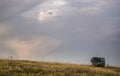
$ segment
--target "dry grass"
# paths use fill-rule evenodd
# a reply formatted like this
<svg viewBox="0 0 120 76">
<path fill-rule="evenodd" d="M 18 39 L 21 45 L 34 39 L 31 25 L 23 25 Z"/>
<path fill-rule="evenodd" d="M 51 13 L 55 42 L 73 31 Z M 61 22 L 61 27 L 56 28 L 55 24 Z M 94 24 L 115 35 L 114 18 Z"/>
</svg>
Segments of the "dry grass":
<svg viewBox="0 0 120 76">
<path fill-rule="evenodd" d="M 29 61 L 23 60 L 0 60 L 0 76 L 120 76 L 120 67 L 105 67 L 101 68 L 97 67 L 93 67 L 86 65 L 70 64 L 58 63 L 42 62 Z"/>
</svg>

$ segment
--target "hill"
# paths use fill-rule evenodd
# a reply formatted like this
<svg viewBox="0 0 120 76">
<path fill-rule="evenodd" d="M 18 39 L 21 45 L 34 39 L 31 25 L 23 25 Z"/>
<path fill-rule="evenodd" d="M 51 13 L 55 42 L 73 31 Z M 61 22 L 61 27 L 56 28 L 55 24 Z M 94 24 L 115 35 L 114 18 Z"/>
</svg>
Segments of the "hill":
<svg viewBox="0 0 120 76">
<path fill-rule="evenodd" d="M 71 64 L 67 63 L 59 63 L 43 62 L 30 61 L 24 60 L 10 60 L 0 59 L 0 76 L 120 76 L 120 67 L 101 67 L 103 68 L 97 67 L 92 67 L 88 65 Z"/>
</svg>

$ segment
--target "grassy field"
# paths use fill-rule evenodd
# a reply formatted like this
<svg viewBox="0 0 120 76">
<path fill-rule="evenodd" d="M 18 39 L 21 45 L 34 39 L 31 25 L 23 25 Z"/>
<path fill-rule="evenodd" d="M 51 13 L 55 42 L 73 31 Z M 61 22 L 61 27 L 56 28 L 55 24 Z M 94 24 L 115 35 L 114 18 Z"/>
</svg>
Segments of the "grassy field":
<svg viewBox="0 0 120 76">
<path fill-rule="evenodd" d="M 120 76 L 120 67 L 102 67 L 104 68 L 97 67 L 93 67 L 86 65 L 71 64 L 65 63 L 58 63 L 42 62 L 29 61 L 25 60 L 7 60 L 3 59 L 5 60 L 0 59 L 0 76 Z"/>
</svg>

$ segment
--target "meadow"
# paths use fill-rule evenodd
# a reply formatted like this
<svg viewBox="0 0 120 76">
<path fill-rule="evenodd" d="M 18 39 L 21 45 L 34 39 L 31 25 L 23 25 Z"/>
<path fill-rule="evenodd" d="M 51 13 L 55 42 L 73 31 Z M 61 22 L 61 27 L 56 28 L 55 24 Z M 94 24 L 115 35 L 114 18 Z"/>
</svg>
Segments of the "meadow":
<svg viewBox="0 0 120 76">
<path fill-rule="evenodd" d="M 0 76 L 120 76 L 120 67 L 111 67 L 113 66 L 105 67 L 93 67 L 89 65 L 72 64 L 68 63 L 64 63 L 50 62 L 35 61 L 21 60 L 14 60 L 0 59 Z"/>
</svg>

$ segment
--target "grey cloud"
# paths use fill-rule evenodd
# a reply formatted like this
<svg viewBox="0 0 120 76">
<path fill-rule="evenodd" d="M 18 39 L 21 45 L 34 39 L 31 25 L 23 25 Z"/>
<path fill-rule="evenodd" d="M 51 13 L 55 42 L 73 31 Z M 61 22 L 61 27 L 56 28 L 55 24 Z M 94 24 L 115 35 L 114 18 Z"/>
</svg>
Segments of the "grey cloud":
<svg viewBox="0 0 120 76">
<path fill-rule="evenodd" d="M 8 54 L 11 53 L 12 56 L 14 54 L 17 56 L 17 52 L 16 55 L 15 52 L 11 49 L 17 48 L 15 47 L 9 47 L 9 45 L 2 44 L 5 42 L 11 40 L 15 43 L 17 42 L 19 46 L 21 46 L 22 48 L 21 41 L 30 42 L 30 44 L 27 43 L 26 45 L 30 45 L 32 40 L 36 43 L 40 41 L 39 38 L 42 37 L 48 37 L 48 42 L 44 42 L 47 40 L 43 40 L 43 44 L 42 42 L 41 44 L 48 48 L 55 48 L 50 51 L 46 55 L 42 57 L 47 59 L 51 58 L 53 61 L 57 60 L 62 61 L 66 61 L 67 58 L 68 62 L 82 63 L 88 63 L 89 58 L 93 56 L 102 56 L 106 58 L 108 63 L 110 63 L 113 65 L 120 65 L 119 58 L 120 50 L 119 52 L 120 40 L 120 30 L 119 32 L 120 27 L 119 23 L 120 19 L 119 12 L 119 6 L 120 2 L 119 0 L 113 1 L 115 0 L 110 0 L 109 2 L 106 0 L 101 0 L 108 2 L 104 5 L 97 6 L 99 5 L 96 4 L 100 4 L 100 1 L 94 0 L 86 2 L 82 0 L 82 2 L 78 0 L 71 0 L 71 4 L 63 9 L 62 10 L 65 14 L 61 15 L 60 17 L 50 21 L 42 23 L 35 17 L 39 14 L 35 12 L 41 10 L 39 9 L 33 9 L 40 5 L 42 1 L 39 4 L 39 1 L 34 1 L 36 2 L 32 4 L 32 0 L 31 2 L 27 1 L 20 4 L 19 5 L 19 0 L 12 3 L 8 1 L 2 1 L 5 2 L 4 5 L 7 2 L 7 6 L 3 5 L 0 4 L 2 6 L 0 10 L 1 11 L 2 9 L 2 15 L 0 12 L 0 22 L 4 22 L 8 23 L 5 25 L 9 28 L 5 31 L 2 32 L 4 33 L 0 35 L 0 41 L 4 42 L 0 43 L 1 47 L 0 48 L 3 50 L 7 50 L 4 52 L 0 51 L 1 52 L 5 54 L 5 52 Z M 100 8 L 98 12 L 94 12 L 94 14 L 89 14 L 89 11 L 86 12 L 82 9 L 93 8 L 94 6 Z M 39 56 L 41 52 L 37 51 L 35 53 L 34 51 L 34 56 Z M 58 43 L 54 42 L 52 47 L 48 47 L 51 45 L 48 43 L 53 43 L 50 41 L 54 41 L 54 40 L 59 42 Z M 28 17 L 28 18 L 24 16 L 26 12 L 28 13 L 32 12 L 31 13 Z M 42 46 L 38 44 L 35 50 Z M 18 9 L 16 10 L 13 9 L 14 6 L 17 6 Z M 2 24 L 3 23 L 0 23 L 0 29 L 2 25 Z M 18 40 L 15 42 L 14 38 Z M 54 47 L 55 44 L 59 46 Z M 16 16 L 13 15 L 17 12 Z M 14 18 L 11 19 L 12 15 Z M 29 2 L 27 6 L 26 3 Z M 62 41 L 62 45 L 59 45 L 61 43 Z M 11 7 L 10 9 L 7 7 Z M 8 14 L 8 17 L 7 15 L 3 14 Z M 33 51 L 29 51 L 32 52 L 33 54 Z M 70 7 L 69 8 L 69 9 L 66 8 Z M 10 14 L 8 13 L 11 12 Z M 46 45 L 49 44 L 48 46 Z"/>
<path fill-rule="evenodd" d="M 62 29 L 62 32 L 59 32 L 58 36 L 62 36 L 62 37 L 65 42 L 61 48 L 55 53 L 55 55 L 58 51 L 61 57 L 62 54 L 68 55 L 66 57 L 69 55 L 73 57 L 74 56 L 79 55 L 79 59 L 83 54 L 86 55 L 89 51 L 89 57 L 92 56 L 103 56 L 107 58 L 108 60 L 108 63 L 112 61 L 108 59 L 111 58 L 110 54 L 111 56 L 112 54 L 113 64 L 119 63 L 118 64 L 118 66 L 120 62 L 118 62 L 119 60 L 119 55 L 117 54 L 120 54 L 119 49 L 120 45 L 119 44 L 120 38 L 118 38 L 119 34 L 118 29 L 119 31 L 119 20 L 120 20 L 118 11 L 119 9 L 119 7 L 116 8 L 116 4 L 118 4 L 119 4 L 119 0 L 118 3 L 117 2 L 112 4 L 110 3 L 108 7 L 104 6 L 104 9 L 103 7 L 102 12 L 96 15 L 89 15 L 85 13 L 80 13 L 76 15 L 72 16 L 71 16 L 64 21 L 63 19 L 63 23 L 65 24 L 64 29 Z M 76 33 L 75 33 L 72 31 L 76 28 L 80 28 L 80 32 Z M 83 58 L 86 59 L 86 58 L 87 57 Z M 77 55 L 76 53 L 77 51 Z M 115 8 L 117 9 L 114 9 Z M 62 21 L 61 22 L 62 24 Z M 115 55 L 117 56 L 114 56 Z M 86 61 L 87 63 L 87 60 Z"/>
<path fill-rule="evenodd" d="M 33 0 L 35 1 L 31 0 L 18 1 L 14 0 L 1 0 L 0 3 L 0 21 L 3 22 L 4 22 L 4 21 L 9 19 L 9 20 L 19 15 L 21 14 L 19 13 L 23 13 L 22 12 L 27 10 L 30 9 L 38 4 L 43 3 L 41 2 L 45 0 L 40 1 L 42 0 L 38 1 L 40 0 Z"/>
</svg>

